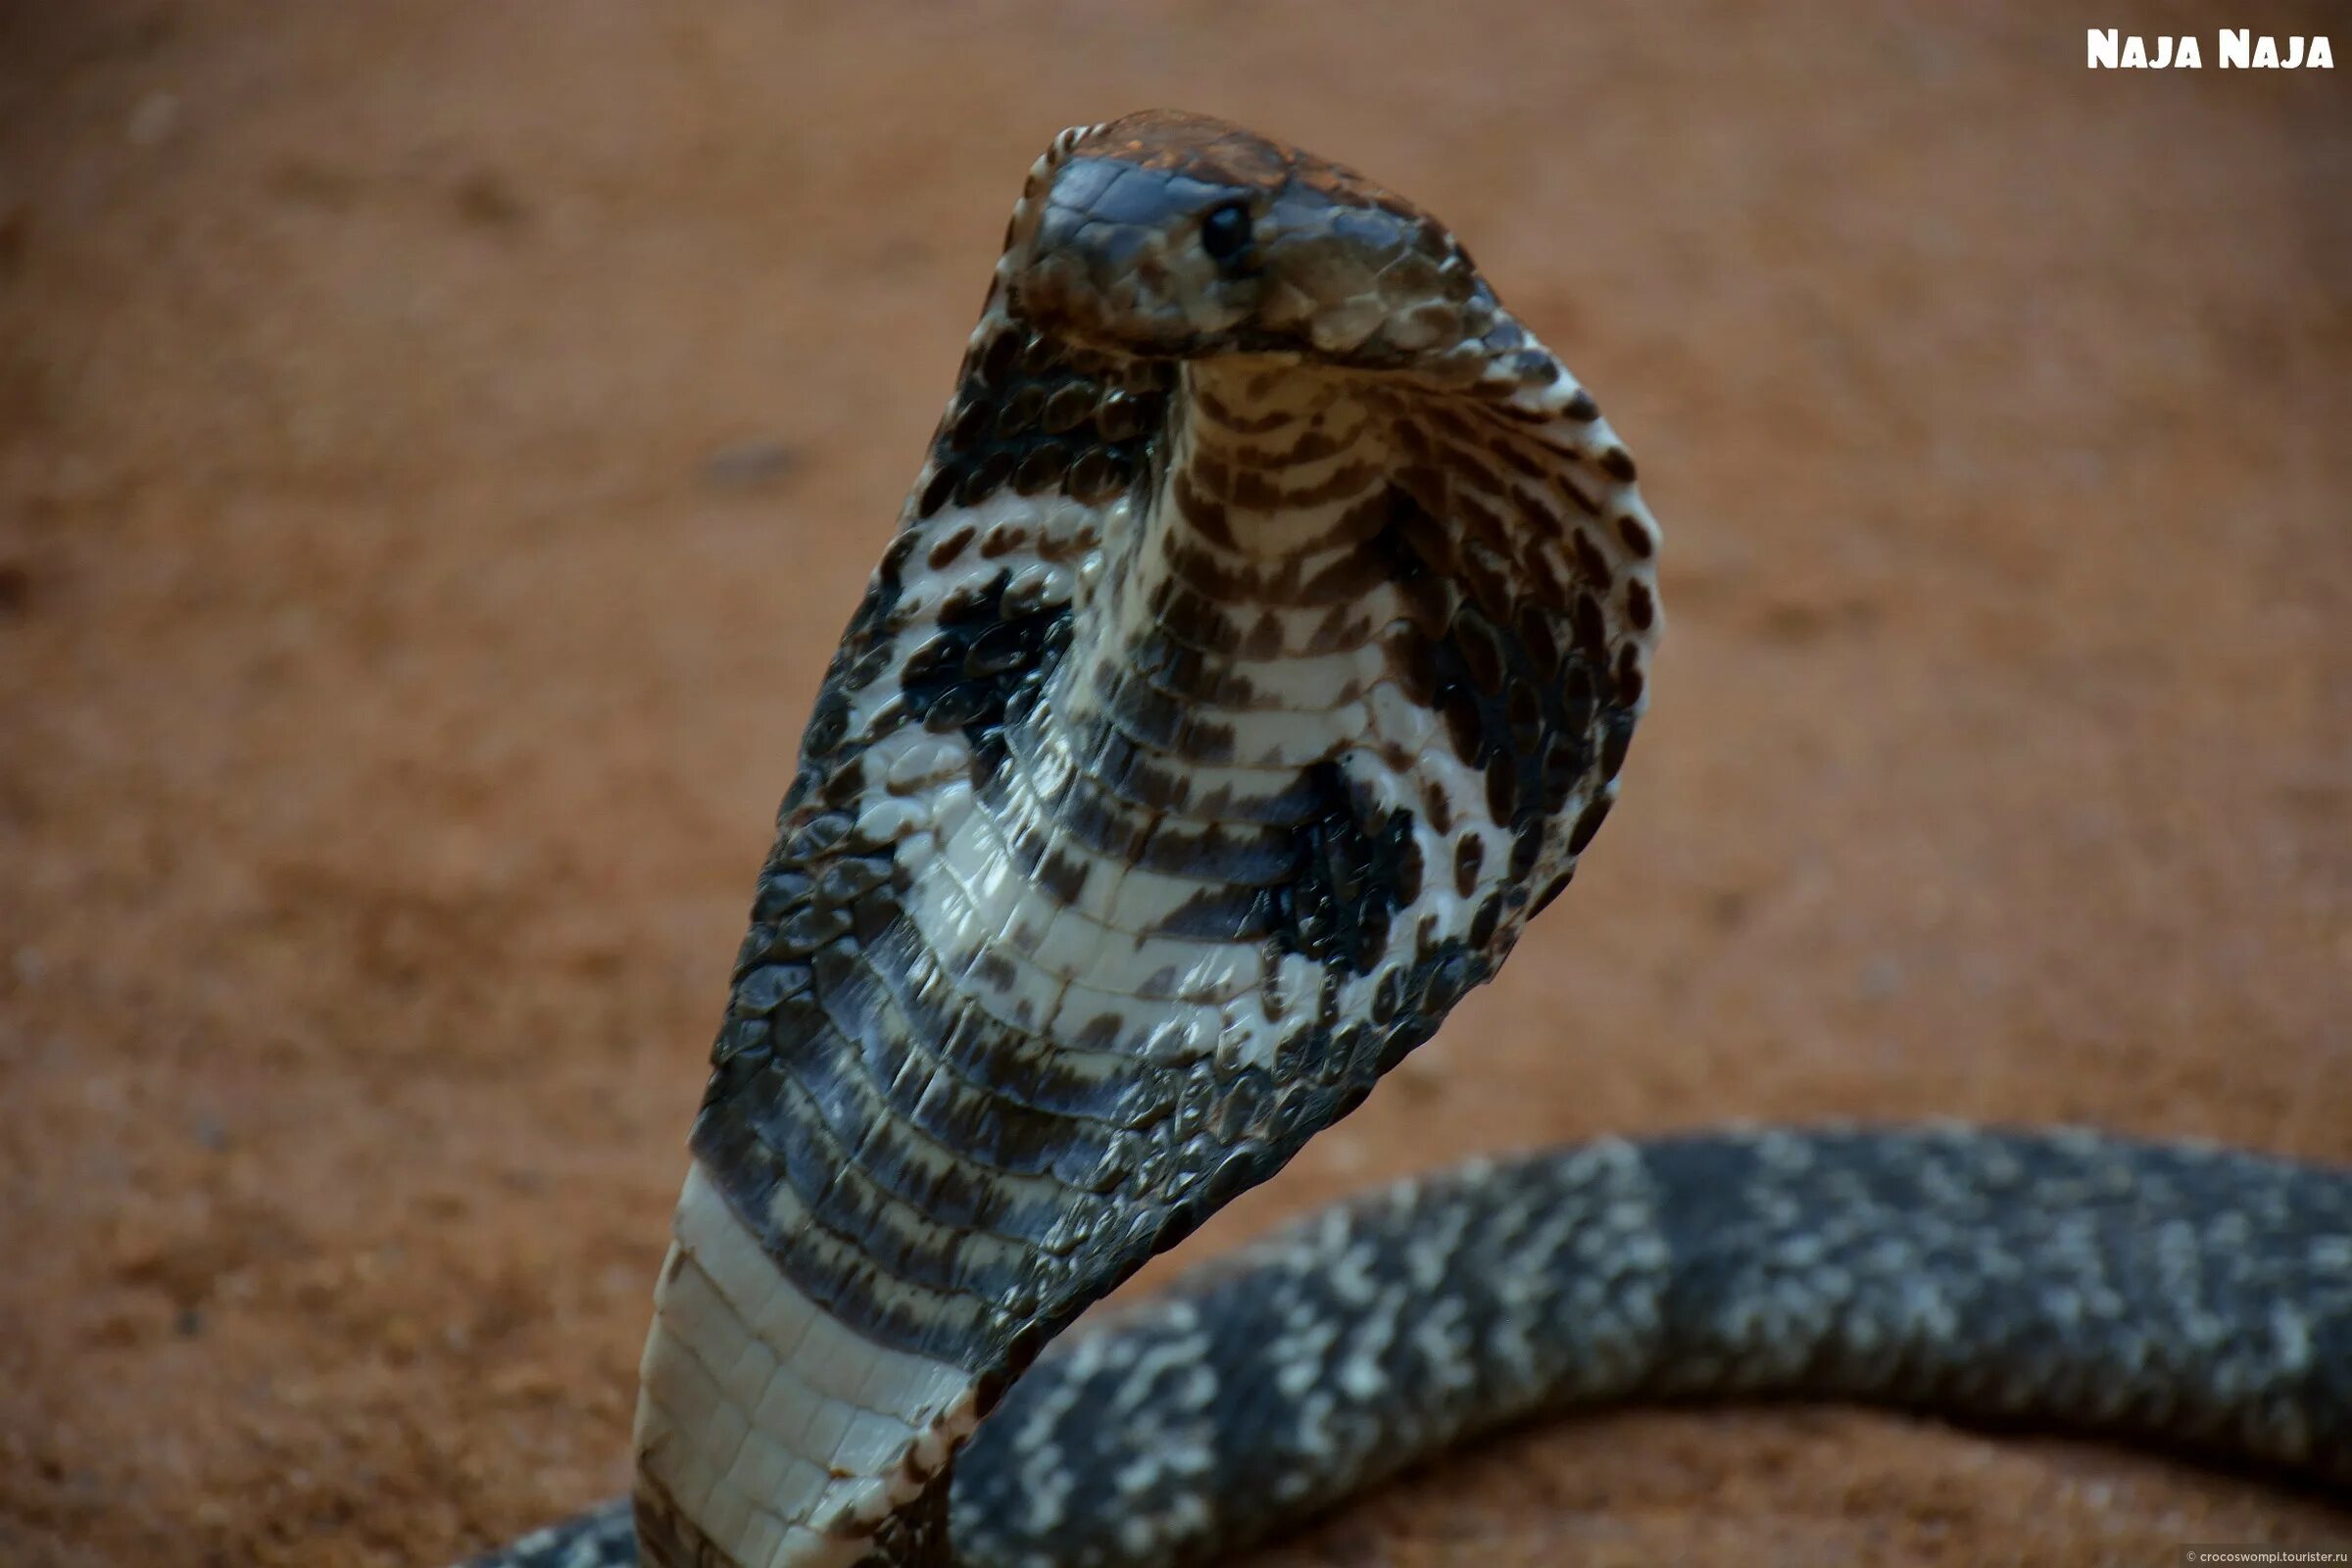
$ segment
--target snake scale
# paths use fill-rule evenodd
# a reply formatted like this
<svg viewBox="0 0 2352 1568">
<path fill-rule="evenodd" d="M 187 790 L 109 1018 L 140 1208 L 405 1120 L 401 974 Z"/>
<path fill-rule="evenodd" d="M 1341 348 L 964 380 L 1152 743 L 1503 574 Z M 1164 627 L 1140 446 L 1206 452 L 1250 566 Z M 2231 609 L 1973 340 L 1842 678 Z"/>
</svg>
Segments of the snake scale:
<svg viewBox="0 0 2352 1568">
<path fill-rule="evenodd" d="M 1159 111 L 1062 132 L 1032 170 L 929 458 L 819 691 L 734 973 L 641 1369 L 634 1495 L 480 1559 L 511 1568 L 1070 1568 L 1211 1561 L 1379 1478 L 1510 1421 L 1639 1398 L 1829 1396 L 2137 1439 L 2352 1487 L 2352 1176 L 2229 1151 L 1959 1126 L 1729 1133 L 1591 1146 L 1417 1180 L 1301 1222 L 1047 1348 L 1083 1310 L 1360 1102 L 1561 893 L 1614 800 L 1659 636 L 1655 530 L 1627 453 L 1588 392 L 1497 299 L 1455 239 L 1417 208 L 1344 168 L 1205 117 Z"/>
</svg>

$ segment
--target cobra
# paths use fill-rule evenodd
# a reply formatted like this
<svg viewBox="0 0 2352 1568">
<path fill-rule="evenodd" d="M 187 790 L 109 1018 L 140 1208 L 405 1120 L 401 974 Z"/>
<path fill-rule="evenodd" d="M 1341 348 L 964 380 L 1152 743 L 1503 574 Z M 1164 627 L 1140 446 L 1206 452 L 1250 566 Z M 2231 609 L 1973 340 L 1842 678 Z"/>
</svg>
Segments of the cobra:
<svg viewBox="0 0 2352 1568">
<path fill-rule="evenodd" d="M 1450 233 L 1412 205 L 1341 167 L 1211 119 L 1159 111 L 1063 132 L 1032 169 L 949 405 L 890 544 L 820 688 L 736 965 L 641 1370 L 634 1496 L 484 1558 L 505 1568 L 979 1568 L 1171 1564 L 1214 1559 L 1397 1469 L 1508 1422 L 1637 1398 L 1807 1395 L 2157 1441 L 2336 1487 L 2352 1482 L 2352 1181 L 2336 1170 L 2080 1132 L 1786 1130 L 1599 1145 L 1416 1181 L 1306 1221 L 1052 1348 L 1079 1313 L 1348 1110 L 1505 958 L 1602 826 L 1649 690 L 1659 539 L 1626 450 L 1589 393 L 1499 301 Z"/>
</svg>

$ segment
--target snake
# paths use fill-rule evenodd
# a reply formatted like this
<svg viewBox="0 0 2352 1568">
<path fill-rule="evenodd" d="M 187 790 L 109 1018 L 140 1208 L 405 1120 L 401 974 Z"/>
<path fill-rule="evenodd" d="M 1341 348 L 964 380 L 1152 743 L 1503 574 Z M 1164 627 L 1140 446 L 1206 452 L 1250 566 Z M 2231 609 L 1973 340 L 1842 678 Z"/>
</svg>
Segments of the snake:
<svg viewBox="0 0 2352 1568">
<path fill-rule="evenodd" d="M 1029 171 L 949 402 L 888 545 L 818 689 L 734 967 L 640 1368 L 632 1494 L 477 1559 L 490 1568 L 1128 1568 L 1217 1561 L 1395 1473 L 1509 1425 L 1635 1400 L 1821 1397 L 2151 1444 L 2334 1491 L 2352 1488 L 2352 1173 L 2242 1151 L 2079 1129 L 1838 1125 L 1613 1139 L 1424 1176 L 1314 1215 L 1062 1334 L 1093 1304 L 1350 1110 L 1479 984 L 1567 885 L 1613 805 L 1661 636 L 1657 530 L 1628 452 L 1590 392 L 1499 299 L 1455 236 L 1417 206 L 1345 167 L 1208 116 L 1155 110 L 1061 132 Z"/>
</svg>

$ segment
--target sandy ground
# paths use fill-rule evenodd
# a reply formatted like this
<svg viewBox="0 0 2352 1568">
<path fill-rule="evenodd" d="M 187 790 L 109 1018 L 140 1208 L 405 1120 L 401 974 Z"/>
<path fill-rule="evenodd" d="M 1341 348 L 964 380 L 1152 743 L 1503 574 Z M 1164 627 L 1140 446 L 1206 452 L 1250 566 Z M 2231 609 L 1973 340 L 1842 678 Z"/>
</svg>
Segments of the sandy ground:
<svg viewBox="0 0 2352 1568">
<path fill-rule="evenodd" d="M 435 1563 L 618 1489 L 646 1298 L 748 890 L 817 674 L 919 460 L 1025 167 L 1057 126 L 1163 101 L 1231 115 L 1356 163 L 1440 211 L 1616 417 L 1666 528 L 1670 636 L 1626 796 L 1584 875 L 1504 976 L 1351 1120 L 1200 1237 L 1195 1256 L 1379 1176 L 1491 1149 L 1742 1117 L 2067 1117 L 2352 1158 L 2352 106 L 2342 74 L 2085 74 L 2082 27 L 2317 29 L 2340 8 L 1806 6 L 903 6 L 882 17 L 760 4 L 0 4 L 0 1560 L 12 1564 Z M 1995 1439 L 1857 1412 L 1805 1409 L 1592 1420 L 1512 1439 L 1372 1498 L 1260 1564 L 2172 1563 L 2178 1542 L 2352 1537 L 2319 1500 L 2084 1445 Z"/>
</svg>

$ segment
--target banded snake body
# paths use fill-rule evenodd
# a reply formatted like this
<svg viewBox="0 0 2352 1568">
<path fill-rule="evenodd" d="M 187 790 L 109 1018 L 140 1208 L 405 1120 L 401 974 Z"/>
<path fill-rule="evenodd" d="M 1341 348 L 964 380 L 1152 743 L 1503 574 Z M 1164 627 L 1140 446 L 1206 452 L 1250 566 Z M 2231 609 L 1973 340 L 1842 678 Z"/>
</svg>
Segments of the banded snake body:
<svg viewBox="0 0 2352 1568">
<path fill-rule="evenodd" d="M 1033 168 L 930 456 L 820 690 L 737 962 L 641 1371 L 635 1495 L 483 1558 L 501 1568 L 1069 1568 L 1206 1561 L 1497 1424 L 1625 1399 L 1784 1395 L 1850 1398 L 2160 1442 L 2352 1487 L 2352 1177 L 2253 1155 L 2071 1132 L 1814 1129 L 1613 1142 L 1424 1179 L 1310 1218 L 1039 1354 L 1085 1308 L 1347 1111 L 1509 954 L 1602 824 L 1648 691 L 1658 537 L 1625 450 L 1586 390 L 1496 298 L 1451 235 L 1416 208 L 1345 169 L 1214 120 L 1161 111 L 1063 132 Z"/>
</svg>

